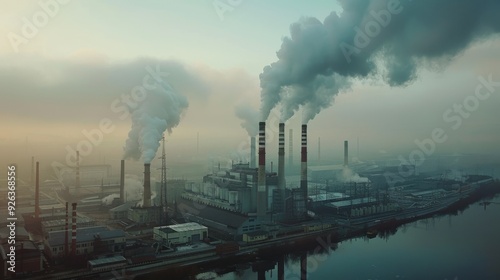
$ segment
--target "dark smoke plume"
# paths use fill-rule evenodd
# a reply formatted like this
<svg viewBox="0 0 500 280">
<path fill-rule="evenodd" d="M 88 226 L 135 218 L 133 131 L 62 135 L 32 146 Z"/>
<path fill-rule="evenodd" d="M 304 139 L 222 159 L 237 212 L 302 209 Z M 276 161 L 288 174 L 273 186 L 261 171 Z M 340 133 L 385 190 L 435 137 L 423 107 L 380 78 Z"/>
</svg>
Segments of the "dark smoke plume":
<svg viewBox="0 0 500 280">
<path fill-rule="evenodd" d="M 278 61 L 266 66 L 260 76 L 261 88 L 261 119 L 266 120 L 274 107 L 281 103 L 283 121 L 292 116 L 299 107 L 303 106 L 303 120 L 306 124 L 322 109 L 331 105 L 334 97 L 339 91 L 349 88 L 350 81 L 363 78 L 381 78 L 391 86 L 406 86 L 415 79 L 420 68 L 441 68 L 466 49 L 475 41 L 486 38 L 500 31 L 500 0 L 420 0 L 416 1 L 406 0 L 399 1 L 395 0 L 342 0 L 341 3 L 343 10 L 339 16 L 334 11 L 322 22 L 313 17 L 303 18 L 290 26 L 290 36 L 283 39 L 281 48 L 277 53 Z"/>
</svg>

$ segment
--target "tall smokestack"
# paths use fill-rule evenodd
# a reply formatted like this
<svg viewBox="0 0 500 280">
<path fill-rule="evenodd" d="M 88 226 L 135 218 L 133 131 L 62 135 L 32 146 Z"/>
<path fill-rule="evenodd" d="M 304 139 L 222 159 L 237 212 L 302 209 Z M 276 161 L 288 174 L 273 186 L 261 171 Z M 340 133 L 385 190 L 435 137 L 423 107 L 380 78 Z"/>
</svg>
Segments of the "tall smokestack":
<svg viewBox="0 0 500 280">
<path fill-rule="evenodd" d="M 38 219 L 40 214 L 39 201 L 39 163 L 37 160 L 36 165 L 36 170 L 35 189 L 35 218 Z"/>
<path fill-rule="evenodd" d="M 278 189 L 282 191 L 285 189 L 285 162 L 284 164 L 285 158 L 285 139 L 284 141 L 285 135 L 284 131 L 285 129 L 285 124 L 283 123 L 279 123 L 279 139 L 278 160 Z"/>
<path fill-rule="evenodd" d="M 125 161 L 123 160 L 121 160 L 120 175 L 120 202 L 123 203 L 125 202 L 125 198 L 124 196 L 125 190 L 124 186 L 125 168 Z"/>
<path fill-rule="evenodd" d="M 72 238 L 71 251 L 73 256 L 77 255 L 76 254 L 76 233 L 77 229 L 76 224 L 76 213 L 77 203 L 72 203 Z"/>
<path fill-rule="evenodd" d="M 145 163 L 144 166 L 144 190 L 143 207 L 151 207 L 151 196 L 150 177 L 150 163 Z"/>
<path fill-rule="evenodd" d="M 69 215 L 69 204 L 67 201 L 65 204 L 66 208 L 65 227 L 65 236 L 64 251 L 64 255 L 66 258 L 69 254 Z"/>
<path fill-rule="evenodd" d="M 255 156 L 256 148 L 256 141 L 255 136 L 252 136 L 250 139 L 250 168 L 255 168 L 256 166 L 256 154 Z"/>
<path fill-rule="evenodd" d="M 259 122 L 259 155 L 258 178 L 257 201 L 257 216 L 261 217 L 265 216 L 267 208 L 267 200 L 266 185 L 265 154 L 265 122 Z"/>
<path fill-rule="evenodd" d="M 304 194 L 305 199 L 307 200 L 308 195 L 307 184 L 307 125 L 303 123 L 302 128 L 301 145 L 301 182 L 300 186 Z"/>
<path fill-rule="evenodd" d="M 76 151 L 76 175 L 75 190 L 75 194 L 79 195 L 78 194 L 80 187 L 80 171 L 79 154 L 80 156 L 79 151 Z"/>
<path fill-rule="evenodd" d="M 344 166 L 346 166 L 347 168 L 348 164 L 348 142 L 346 139 L 344 142 Z"/>
<path fill-rule="evenodd" d="M 321 148 L 320 141 L 320 137 L 318 137 L 318 161 L 321 161 Z"/>
</svg>

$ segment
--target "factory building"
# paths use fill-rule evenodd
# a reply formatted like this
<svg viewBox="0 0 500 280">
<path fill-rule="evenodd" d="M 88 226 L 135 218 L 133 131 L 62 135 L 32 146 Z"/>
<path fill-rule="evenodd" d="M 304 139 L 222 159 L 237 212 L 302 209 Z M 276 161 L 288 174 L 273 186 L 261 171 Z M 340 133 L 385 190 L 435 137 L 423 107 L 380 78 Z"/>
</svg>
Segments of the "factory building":
<svg viewBox="0 0 500 280">
<path fill-rule="evenodd" d="M 153 228 L 153 238 L 157 241 L 162 243 L 170 247 L 183 244 L 198 242 L 208 237 L 208 228 L 197 223 L 192 222 L 186 223 L 166 226 L 156 227 Z"/>
<path fill-rule="evenodd" d="M 249 232 L 263 230 L 265 227 L 260 219 L 254 215 L 252 216 L 245 215 L 237 212 L 229 211 L 208 205 L 196 204 L 199 207 L 195 207 L 192 201 L 181 199 L 178 204 L 178 212 L 180 212 L 187 221 L 194 222 L 205 225 L 210 228 L 211 237 L 212 236 L 223 239 L 237 240 L 241 240 L 242 235 Z"/>
<path fill-rule="evenodd" d="M 95 227 L 81 228 L 76 229 L 76 241 L 75 252 L 71 252 L 70 243 L 66 244 L 71 255 L 79 256 L 93 253 L 96 254 L 102 254 L 118 252 L 122 251 L 125 245 L 125 232 L 121 230 L 110 230 L 103 226 L 99 226 Z M 65 237 L 66 233 L 63 229 L 62 231 L 55 231 L 49 232 L 48 237 L 45 241 L 45 252 L 53 261 L 57 262 L 65 258 Z"/>
<path fill-rule="evenodd" d="M 253 213 L 257 212 L 257 187 L 258 177 L 256 168 L 250 168 L 248 163 L 233 164 L 231 169 L 226 171 L 220 170 L 208 175 L 204 176 L 202 184 L 188 183 L 185 186 L 185 191 L 182 195 L 182 198 L 215 207 L 244 214 Z M 267 197 L 272 197 L 274 188 L 276 189 L 278 178 L 276 173 L 266 172 L 266 181 Z M 267 211 L 271 211 L 272 199 L 267 199 Z"/>
</svg>

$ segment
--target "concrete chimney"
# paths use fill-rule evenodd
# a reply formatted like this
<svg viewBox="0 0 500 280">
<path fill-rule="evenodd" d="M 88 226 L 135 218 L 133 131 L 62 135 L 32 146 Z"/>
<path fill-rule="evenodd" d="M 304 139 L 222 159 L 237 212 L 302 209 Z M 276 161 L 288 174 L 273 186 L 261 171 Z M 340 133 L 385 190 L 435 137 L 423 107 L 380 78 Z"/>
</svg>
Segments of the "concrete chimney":
<svg viewBox="0 0 500 280">
<path fill-rule="evenodd" d="M 257 216 L 262 217 L 266 215 L 267 205 L 266 179 L 265 161 L 265 122 L 259 122 L 259 157 L 258 176 L 257 199 Z"/>
<path fill-rule="evenodd" d="M 344 142 L 344 166 L 346 166 L 347 168 L 348 164 L 348 142 L 346 139 Z"/>
<path fill-rule="evenodd" d="M 65 222 L 65 235 L 64 252 L 65 252 L 64 256 L 69 256 L 69 218 L 69 204 L 67 201 L 65 204 L 66 213 Z"/>
<path fill-rule="evenodd" d="M 256 168 L 256 140 L 254 136 L 253 135 L 250 139 L 250 168 Z"/>
<path fill-rule="evenodd" d="M 123 160 L 121 160 L 120 175 L 120 202 L 123 203 L 125 202 L 125 189 L 124 185 L 125 169 L 125 161 Z"/>
<path fill-rule="evenodd" d="M 304 198 L 307 200 L 308 195 L 307 178 L 307 125 L 303 123 L 302 127 L 301 146 L 301 178 L 300 187 L 304 194 Z"/>
<path fill-rule="evenodd" d="M 144 166 L 144 190 L 143 207 L 151 207 L 151 195 L 150 176 L 150 163 L 145 163 Z"/>
<path fill-rule="evenodd" d="M 39 163 L 37 160 L 36 165 L 36 170 L 35 189 L 35 219 L 39 219 L 40 212 L 39 201 Z"/>
<path fill-rule="evenodd" d="M 72 203 L 72 236 L 71 251 L 73 256 L 76 256 L 76 242 L 77 228 L 76 223 L 77 225 L 76 218 L 76 213 L 77 203 Z"/>
</svg>

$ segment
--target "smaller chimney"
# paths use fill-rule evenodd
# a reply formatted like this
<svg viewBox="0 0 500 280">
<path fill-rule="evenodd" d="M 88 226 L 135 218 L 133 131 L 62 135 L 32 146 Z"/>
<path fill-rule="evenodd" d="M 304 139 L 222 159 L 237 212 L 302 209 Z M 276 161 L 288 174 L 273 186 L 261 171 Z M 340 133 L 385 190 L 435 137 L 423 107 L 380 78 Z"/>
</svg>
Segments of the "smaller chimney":
<svg viewBox="0 0 500 280">
<path fill-rule="evenodd" d="M 39 219 L 40 212 L 39 203 L 39 163 L 37 160 L 36 165 L 36 170 L 35 189 L 35 219 Z"/>
<path fill-rule="evenodd" d="M 67 201 L 65 204 L 66 213 L 65 222 L 65 237 L 64 250 L 65 254 L 64 254 L 66 257 L 69 256 L 69 218 L 69 204 Z"/>
<path fill-rule="evenodd" d="M 144 166 L 144 190 L 143 207 L 151 207 L 151 195 L 150 176 L 150 163 L 145 163 Z"/>
<path fill-rule="evenodd" d="M 76 244 L 77 232 L 77 228 L 76 213 L 77 203 L 72 203 L 72 255 L 75 256 L 76 256 Z"/>
<path fill-rule="evenodd" d="M 348 142 L 346 139 L 344 142 L 344 166 L 346 166 L 347 168 L 348 164 Z"/>
</svg>

